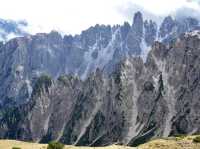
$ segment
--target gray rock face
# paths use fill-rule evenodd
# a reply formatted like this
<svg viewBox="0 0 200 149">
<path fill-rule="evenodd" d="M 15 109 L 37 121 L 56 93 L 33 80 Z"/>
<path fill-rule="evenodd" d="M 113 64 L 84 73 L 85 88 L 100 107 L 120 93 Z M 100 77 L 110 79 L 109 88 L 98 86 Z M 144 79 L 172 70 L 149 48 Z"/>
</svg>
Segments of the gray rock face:
<svg viewBox="0 0 200 149">
<path fill-rule="evenodd" d="M 174 19 L 170 16 L 169 16 L 165 18 L 162 23 L 159 30 L 159 36 L 160 40 L 166 43 L 168 43 L 173 40 L 177 38 L 183 33 L 191 31 L 197 29 L 199 29 L 199 24 L 198 20 L 188 17 L 190 18 L 185 18 L 178 20 Z"/>
<path fill-rule="evenodd" d="M 168 45 L 158 42 L 154 43 L 145 63 L 140 57 L 128 58 L 117 65 L 112 73 L 108 77 L 100 68 L 90 75 L 87 79 L 83 81 L 73 76 L 61 76 L 56 81 L 46 76 L 42 76 L 35 81 L 31 98 L 28 102 L 17 107 L 13 107 L 5 109 L 1 112 L 0 129 L 0 138 L 6 138 L 46 142 L 53 140 L 58 140 L 67 144 L 95 146 L 102 146 L 114 143 L 126 144 L 134 146 L 147 140 L 153 137 L 169 136 L 175 134 L 192 134 L 200 132 L 199 94 L 200 86 L 199 79 L 200 81 L 200 32 L 197 31 L 188 33 L 182 35 L 172 43 Z"/>
<path fill-rule="evenodd" d="M 127 47 L 128 51 L 129 54 L 132 55 L 140 55 L 141 51 L 141 48 L 140 43 L 142 42 L 143 34 L 143 21 L 142 14 L 139 12 L 135 14 L 133 21 L 132 27 L 128 35 L 126 42 Z"/>
<path fill-rule="evenodd" d="M 160 32 L 160 37 L 163 38 L 172 32 L 173 32 L 173 28 L 174 28 L 176 24 L 175 20 L 173 20 L 171 16 L 169 16 L 164 19 L 162 25 L 161 23 Z"/>
<path fill-rule="evenodd" d="M 168 44 L 177 38 L 182 33 L 198 28 L 198 20 L 191 18 L 187 18 L 180 20 L 176 20 L 171 17 L 166 17 L 159 28 L 156 23 L 151 20 L 143 20 L 142 13 L 138 12 L 134 16 L 132 25 L 126 22 L 122 26 L 118 25 L 114 26 L 97 25 L 84 31 L 79 35 L 74 36 L 68 35 L 62 37 L 58 32 L 54 31 L 48 34 L 44 33 L 39 33 L 33 36 L 27 36 L 13 39 L 4 44 L 0 44 L 0 105 L 20 104 L 24 103 L 30 99 L 30 97 L 34 83 L 34 79 L 42 74 L 48 74 L 54 78 L 56 78 L 63 74 L 69 74 L 76 75 L 84 79 L 86 79 L 90 73 L 94 72 L 98 68 L 108 74 L 110 74 L 114 71 L 116 64 L 128 57 L 133 57 L 138 56 L 142 57 L 143 61 L 146 61 L 147 55 L 154 41 L 158 40 L 162 41 L 166 44 Z"/>
<path fill-rule="evenodd" d="M 150 21 L 146 21 L 144 22 L 145 34 L 145 41 L 147 45 L 147 46 L 151 46 L 154 42 L 155 40 L 156 42 L 157 34 L 157 24 L 151 20 Z"/>
</svg>

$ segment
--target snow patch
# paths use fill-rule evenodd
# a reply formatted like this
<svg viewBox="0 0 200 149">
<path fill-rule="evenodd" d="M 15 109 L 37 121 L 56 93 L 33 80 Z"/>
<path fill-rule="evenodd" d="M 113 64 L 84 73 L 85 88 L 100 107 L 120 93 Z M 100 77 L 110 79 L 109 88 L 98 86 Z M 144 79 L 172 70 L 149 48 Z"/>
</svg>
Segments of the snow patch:
<svg viewBox="0 0 200 149">
<path fill-rule="evenodd" d="M 14 33 L 10 33 L 6 35 L 6 39 L 7 41 L 14 38 L 18 37 L 22 37 L 22 36 Z"/>
<path fill-rule="evenodd" d="M 44 131 L 46 135 L 47 132 L 49 127 L 50 115 L 48 115 L 47 119 L 45 120 L 44 127 Z"/>
<path fill-rule="evenodd" d="M 18 73 L 23 72 L 24 68 L 24 66 L 20 65 L 19 64 L 16 68 L 16 72 L 20 72 Z"/>
<path fill-rule="evenodd" d="M 142 50 L 141 53 L 140 57 L 143 59 L 143 62 L 146 62 L 147 57 L 149 52 L 151 48 L 152 47 L 148 46 L 147 45 L 144 38 L 143 38 L 140 46 Z"/>
<path fill-rule="evenodd" d="M 28 94 L 30 98 L 33 90 L 33 89 L 31 85 L 31 84 L 30 80 L 26 79 L 25 82 L 27 86 L 28 90 Z"/>
<path fill-rule="evenodd" d="M 88 52 L 86 52 L 84 56 L 86 68 L 82 76 L 80 77 L 83 79 L 85 79 L 91 70 L 96 70 L 98 68 L 102 68 L 107 64 L 108 64 L 110 60 L 112 60 L 114 52 L 115 52 L 115 48 L 116 44 L 118 44 L 117 42 L 120 29 L 119 27 L 112 35 L 112 36 L 111 40 L 107 46 L 107 47 L 104 48 L 99 50 L 98 48 L 98 44 L 101 39 L 97 39 L 96 42 L 93 47 L 90 47 Z M 95 60 L 92 56 L 92 53 L 96 51 L 97 49 L 98 51 L 98 56 Z"/>
<path fill-rule="evenodd" d="M 185 37 L 193 36 L 197 36 L 200 40 L 200 31 L 199 30 L 195 30 L 195 31 L 185 33 Z"/>
</svg>

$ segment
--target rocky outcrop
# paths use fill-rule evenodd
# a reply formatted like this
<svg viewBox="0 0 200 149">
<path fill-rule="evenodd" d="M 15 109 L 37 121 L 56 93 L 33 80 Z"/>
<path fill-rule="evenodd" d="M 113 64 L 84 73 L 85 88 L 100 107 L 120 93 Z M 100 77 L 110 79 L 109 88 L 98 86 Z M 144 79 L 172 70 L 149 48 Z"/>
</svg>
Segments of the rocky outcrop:
<svg viewBox="0 0 200 149">
<path fill-rule="evenodd" d="M 178 20 L 174 19 L 170 16 L 169 16 L 165 18 L 162 23 L 159 30 L 159 37 L 163 42 L 168 43 L 173 40 L 179 37 L 180 34 L 191 31 L 197 29 L 199 29 L 199 24 L 198 20 L 195 19 L 190 17 L 188 18 Z"/>
<path fill-rule="evenodd" d="M 47 142 L 51 140 L 58 140 L 66 144 L 94 146 L 102 146 L 115 143 L 126 144 L 134 146 L 146 141 L 154 137 L 170 136 L 176 134 L 194 134 L 200 132 L 199 101 L 200 53 L 200 32 L 196 31 L 184 34 L 168 45 L 158 42 L 154 43 L 145 63 L 140 57 L 127 58 L 118 64 L 110 75 L 106 75 L 101 69 L 98 69 L 83 81 L 73 76 L 62 76 L 55 80 L 43 75 L 35 81 L 32 94 L 29 101 L 19 106 L 5 109 L 1 112 L 0 129 L 0 138 L 7 138 L 25 140 L 31 140 L 41 142 Z"/>
</svg>

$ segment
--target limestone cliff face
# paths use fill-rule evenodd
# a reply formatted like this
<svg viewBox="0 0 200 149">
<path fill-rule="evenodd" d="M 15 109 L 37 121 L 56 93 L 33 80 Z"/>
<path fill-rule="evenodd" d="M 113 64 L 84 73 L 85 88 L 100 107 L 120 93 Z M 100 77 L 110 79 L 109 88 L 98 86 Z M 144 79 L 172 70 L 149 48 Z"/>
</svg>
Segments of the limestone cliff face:
<svg viewBox="0 0 200 149">
<path fill-rule="evenodd" d="M 121 61 L 129 57 L 136 57 L 140 56 L 145 63 L 147 55 L 152 45 L 155 41 L 162 41 L 167 45 L 183 33 L 185 32 L 192 31 L 199 28 L 199 22 L 193 18 L 185 18 L 181 20 L 177 20 L 167 16 L 159 27 L 153 20 L 144 20 L 141 12 L 138 12 L 134 15 L 132 25 L 126 22 L 122 25 L 116 25 L 112 27 L 108 25 L 96 25 L 84 31 L 79 35 L 72 36 L 70 35 L 61 36 L 58 32 L 54 31 L 50 33 L 39 33 L 35 35 L 28 35 L 24 37 L 13 39 L 5 43 L 0 43 L 0 106 L 10 106 L 23 104 L 30 100 L 33 88 L 35 82 L 35 78 L 39 77 L 43 74 L 47 74 L 56 79 L 61 75 L 67 74 L 77 76 L 84 80 L 93 72 L 98 68 L 108 75 L 115 71 L 115 66 Z"/>
<path fill-rule="evenodd" d="M 43 75 L 34 81 L 34 87 L 29 101 L 19 106 L 5 109 L 1 112 L 0 129 L 0 138 L 7 138 L 45 142 L 52 140 L 58 140 L 67 144 L 95 146 L 101 146 L 116 143 L 132 145 L 136 145 L 153 137 L 160 136 L 167 136 L 175 134 L 192 134 L 200 132 L 200 113 L 199 109 L 200 102 L 199 98 L 200 84 L 200 32 L 194 31 L 182 35 L 168 45 L 158 42 L 154 43 L 145 63 L 140 57 L 131 57 L 121 61 L 110 75 L 106 75 L 101 69 L 98 69 L 83 81 L 73 76 L 62 76 L 55 80 Z"/>
</svg>

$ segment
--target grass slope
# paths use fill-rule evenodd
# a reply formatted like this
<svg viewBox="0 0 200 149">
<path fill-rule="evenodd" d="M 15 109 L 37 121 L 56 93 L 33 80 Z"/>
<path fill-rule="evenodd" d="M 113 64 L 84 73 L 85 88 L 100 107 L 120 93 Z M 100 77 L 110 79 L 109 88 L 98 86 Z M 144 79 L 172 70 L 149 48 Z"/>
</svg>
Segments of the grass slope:
<svg viewBox="0 0 200 149">
<path fill-rule="evenodd" d="M 0 140 L 0 149 L 12 149 L 12 147 L 20 147 L 22 149 L 46 149 L 47 147 L 47 145 L 45 144 L 30 143 L 26 142 L 11 140 Z M 66 144 L 65 149 L 136 149 L 136 148 L 124 146 L 113 145 L 105 147 L 78 147 L 67 145 Z"/>
<path fill-rule="evenodd" d="M 195 143 L 194 144 L 193 139 L 198 136 L 182 136 L 178 137 L 172 137 L 160 139 L 156 139 L 148 142 L 148 143 L 141 145 L 137 148 L 142 149 L 200 149 L 200 143 Z"/>
<path fill-rule="evenodd" d="M 173 137 L 158 139 L 152 140 L 147 143 L 144 144 L 134 148 L 134 147 L 121 146 L 117 145 L 113 145 L 105 147 L 78 147 L 67 145 L 66 144 L 65 149 L 200 149 L 200 143 L 195 143 L 194 144 L 193 139 L 198 136 L 189 136 L 183 137 L 185 136 L 182 136 L 178 137 Z M 30 143 L 26 142 L 11 140 L 0 140 L 0 149 L 12 149 L 12 147 L 19 147 L 22 149 L 46 149 L 48 145 L 44 144 Z"/>
</svg>

